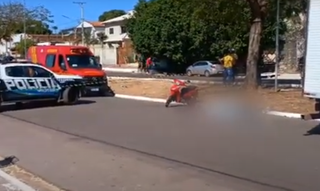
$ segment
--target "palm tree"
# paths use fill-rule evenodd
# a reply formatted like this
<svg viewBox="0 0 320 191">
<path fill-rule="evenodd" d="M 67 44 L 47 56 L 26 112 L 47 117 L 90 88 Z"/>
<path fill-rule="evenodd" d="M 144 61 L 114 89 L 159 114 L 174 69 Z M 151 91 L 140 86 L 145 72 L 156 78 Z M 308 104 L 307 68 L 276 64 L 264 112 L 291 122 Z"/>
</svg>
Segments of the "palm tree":
<svg viewBox="0 0 320 191">
<path fill-rule="evenodd" d="M 108 36 L 103 32 L 99 32 L 97 35 L 97 39 L 101 45 L 101 49 L 102 47 L 103 49 L 104 41 L 108 39 Z"/>
</svg>

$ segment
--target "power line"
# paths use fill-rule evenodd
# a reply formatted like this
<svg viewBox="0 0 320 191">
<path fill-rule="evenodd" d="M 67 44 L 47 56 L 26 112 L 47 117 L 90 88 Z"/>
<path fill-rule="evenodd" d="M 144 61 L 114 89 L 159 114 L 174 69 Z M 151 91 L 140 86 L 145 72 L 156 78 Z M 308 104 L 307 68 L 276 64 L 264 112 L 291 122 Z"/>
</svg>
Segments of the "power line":
<svg viewBox="0 0 320 191">
<path fill-rule="evenodd" d="M 86 2 L 73 2 L 74 4 L 78 4 L 80 6 L 81 14 L 81 30 L 82 40 L 82 44 L 83 46 L 85 41 L 84 28 L 84 20 L 85 22 L 84 17 L 84 4 L 86 4 Z"/>
</svg>

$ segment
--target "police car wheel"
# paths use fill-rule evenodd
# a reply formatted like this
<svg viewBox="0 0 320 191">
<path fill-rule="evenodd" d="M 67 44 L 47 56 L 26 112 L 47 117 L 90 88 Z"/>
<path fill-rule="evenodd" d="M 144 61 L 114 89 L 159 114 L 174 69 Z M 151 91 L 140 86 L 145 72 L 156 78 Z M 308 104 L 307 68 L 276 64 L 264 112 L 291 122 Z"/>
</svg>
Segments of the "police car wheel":
<svg viewBox="0 0 320 191">
<path fill-rule="evenodd" d="M 79 95 L 80 93 L 78 88 L 70 87 L 66 89 L 65 89 L 62 96 L 63 103 L 66 104 L 71 105 L 69 104 L 74 104 L 78 101 L 80 96 Z"/>
<path fill-rule="evenodd" d="M 23 103 L 21 102 L 16 102 L 15 105 L 15 107 L 20 108 L 22 108 L 23 107 Z"/>
</svg>

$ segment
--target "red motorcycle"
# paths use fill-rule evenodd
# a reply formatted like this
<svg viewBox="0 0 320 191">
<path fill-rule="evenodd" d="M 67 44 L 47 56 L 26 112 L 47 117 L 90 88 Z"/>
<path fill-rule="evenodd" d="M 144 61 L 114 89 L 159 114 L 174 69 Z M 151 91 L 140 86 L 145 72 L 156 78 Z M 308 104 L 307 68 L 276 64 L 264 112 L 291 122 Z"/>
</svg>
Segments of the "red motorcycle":
<svg viewBox="0 0 320 191">
<path fill-rule="evenodd" d="M 166 101 L 165 106 L 167 107 L 169 106 L 171 102 L 184 103 L 188 105 L 192 105 L 197 101 L 198 93 L 198 88 L 197 86 L 187 85 L 187 83 L 181 80 L 175 79 L 174 78 L 174 83 L 171 87 L 170 90 L 170 94 Z"/>
</svg>

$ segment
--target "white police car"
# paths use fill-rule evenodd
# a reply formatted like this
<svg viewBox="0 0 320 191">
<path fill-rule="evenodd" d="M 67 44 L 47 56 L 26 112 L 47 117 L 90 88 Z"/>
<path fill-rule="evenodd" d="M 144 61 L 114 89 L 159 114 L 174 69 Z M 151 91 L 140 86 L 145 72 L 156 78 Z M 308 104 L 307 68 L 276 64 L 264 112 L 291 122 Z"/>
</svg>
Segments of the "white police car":
<svg viewBox="0 0 320 191">
<path fill-rule="evenodd" d="M 29 63 L 23 63 L 13 62 L 11 63 L 0 64 L 0 105 L 2 103 L 9 102 L 18 104 L 19 103 L 35 101 L 46 101 L 50 100 L 60 102 L 66 104 L 73 104 L 77 102 L 81 95 L 81 91 L 84 86 L 82 77 L 73 75 L 62 75 L 56 74 L 51 71 L 40 65 Z"/>
</svg>

